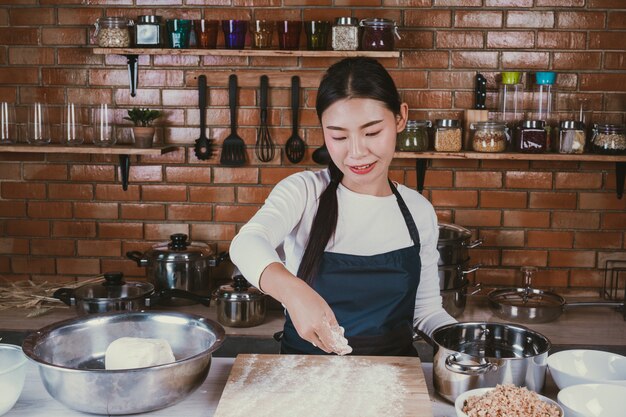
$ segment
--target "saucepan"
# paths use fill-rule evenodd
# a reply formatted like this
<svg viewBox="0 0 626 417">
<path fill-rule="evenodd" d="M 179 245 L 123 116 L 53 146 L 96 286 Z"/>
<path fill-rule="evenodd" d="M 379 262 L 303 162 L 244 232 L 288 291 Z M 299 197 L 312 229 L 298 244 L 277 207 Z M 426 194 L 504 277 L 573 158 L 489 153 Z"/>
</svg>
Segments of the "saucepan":
<svg viewBox="0 0 626 417">
<path fill-rule="evenodd" d="M 565 310 L 574 307 L 608 307 L 621 308 L 626 321 L 626 310 L 624 307 L 624 302 L 573 302 L 569 303 L 561 296 L 555 293 L 529 287 L 522 288 L 510 288 L 495 290 L 488 294 L 488 299 L 489 307 L 494 314 L 503 319 L 521 323 L 541 323 L 550 322 L 558 319 Z"/>
<path fill-rule="evenodd" d="M 148 312 L 144 311 L 91 315 L 63 321 L 45 327 L 27 336 L 22 347 L 27 357 L 38 365 L 43 385 L 51 396 L 68 407 L 83 412 L 95 414 L 116 415 L 142 413 L 166 407 L 182 400 L 199 387 L 208 375 L 212 354 L 224 342 L 225 334 L 223 327 L 214 321 L 195 315 L 176 312 Z M 116 339 L 128 336 L 144 338 L 163 338 L 170 344 L 176 361 L 171 363 L 143 368 L 115 370 L 105 370 L 104 357 L 106 349 Z"/>
</svg>

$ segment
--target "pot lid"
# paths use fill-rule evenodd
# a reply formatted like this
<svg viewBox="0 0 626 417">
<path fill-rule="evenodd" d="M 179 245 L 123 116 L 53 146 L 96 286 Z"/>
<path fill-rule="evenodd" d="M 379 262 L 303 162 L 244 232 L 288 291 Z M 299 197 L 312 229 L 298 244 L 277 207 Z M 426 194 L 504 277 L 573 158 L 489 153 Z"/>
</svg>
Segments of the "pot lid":
<svg viewBox="0 0 626 417">
<path fill-rule="evenodd" d="M 78 300 L 100 300 L 107 299 L 111 300 L 116 299 L 134 299 L 149 296 L 154 290 L 154 286 L 147 282 L 124 282 L 122 272 L 110 272 L 104 274 L 104 281 L 84 285 L 78 288 L 74 292 L 74 297 Z"/>
<path fill-rule="evenodd" d="M 204 258 L 209 260 L 213 254 L 211 247 L 205 243 L 197 242 L 192 242 L 188 240 L 188 235 L 180 233 L 170 235 L 170 241 L 155 245 L 152 250 L 148 251 L 145 256 L 149 259 L 161 262 L 177 262 L 186 263 L 196 261 Z"/>
<path fill-rule="evenodd" d="M 439 229 L 439 243 L 444 243 L 448 242 L 453 243 L 457 242 L 462 241 L 471 237 L 471 232 L 467 229 L 461 226 L 455 224 L 445 223 L 438 223 Z"/>
<path fill-rule="evenodd" d="M 216 298 L 227 301 L 251 301 L 259 299 L 266 295 L 256 288 L 252 287 L 250 283 L 241 275 L 237 275 L 233 277 L 233 282 L 230 284 L 222 285 L 215 293 Z"/>
<path fill-rule="evenodd" d="M 492 291 L 488 296 L 490 300 L 501 305 L 505 305 L 514 307 L 529 308 L 548 308 L 561 307 L 565 305 L 564 298 L 555 293 L 545 291 L 528 287 L 523 288 L 508 288 Z"/>
</svg>

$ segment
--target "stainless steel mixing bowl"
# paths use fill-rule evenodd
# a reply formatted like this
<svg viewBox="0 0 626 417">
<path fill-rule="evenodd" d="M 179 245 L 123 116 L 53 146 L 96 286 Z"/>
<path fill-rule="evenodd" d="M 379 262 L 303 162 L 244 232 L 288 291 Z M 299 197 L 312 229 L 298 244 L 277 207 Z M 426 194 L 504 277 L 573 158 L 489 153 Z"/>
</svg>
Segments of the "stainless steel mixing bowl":
<svg viewBox="0 0 626 417">
<path fill-rule="evenodd" d="M 92 315 L 64 321 L 47 326 L 29 335 L 25 340 L 22 347 L 27 357 L 39 365 L 40 376 L 46 389 L 52 397 L 69 407 L 86 413 L 113 415 L 141 413 L 166 407 L 182 400 L 202 384 L 209 371 L 212 354 L 223 342 L 225 335 L 224 329 L 217 323 L 199 316 L 175 312 L 142 311 Z M 173 363 L 150 367 L 124 370 L 104 370 L 104 354 L 109 344 L 119 337 L 165 338 L 171 346 L 176 359 Z"/>
</svg>

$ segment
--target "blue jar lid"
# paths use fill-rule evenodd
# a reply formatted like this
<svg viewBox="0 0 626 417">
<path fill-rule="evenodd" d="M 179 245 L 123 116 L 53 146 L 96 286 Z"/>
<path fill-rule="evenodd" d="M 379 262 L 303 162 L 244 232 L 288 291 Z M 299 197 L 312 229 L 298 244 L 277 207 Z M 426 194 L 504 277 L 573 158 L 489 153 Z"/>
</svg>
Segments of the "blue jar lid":
<svg viewBox="0 0 626 417">
<path fill-rule="evenodd" d="M 556 76 L 556 72 L 536 72 L 535 77 L 536 75 L 536 84 L 541 85 L 545 85 L 549 84 L 550 85 L 555 83 Z"/>
</svg>

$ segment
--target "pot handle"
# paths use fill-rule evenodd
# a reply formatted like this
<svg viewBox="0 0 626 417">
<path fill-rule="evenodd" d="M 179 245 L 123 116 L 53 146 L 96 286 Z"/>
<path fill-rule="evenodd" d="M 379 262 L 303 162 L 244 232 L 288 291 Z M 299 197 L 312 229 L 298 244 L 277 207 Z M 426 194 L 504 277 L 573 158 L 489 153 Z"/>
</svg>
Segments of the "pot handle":
<svg viewBox="0 0 626 417">
<path fill-rule="evenodd" d="M 125 253 L 127 257 L 128 258 L 136 262 L 139 267 L 142 267 L 147 266 L 148 261 L 144 258 L 142 253 L 137 251 L 129 251 Z"/>
<path fill-rule="evenodd" d="M 227 260 L 230 260 L 229 253 L 228 251 L 225 251 L 221 253 L 215 258 L 209 260 L 209 266 L 214 267 L 214 266 L 218 266 L 223 262 Z"/>
<path fill-rule="evenodd" d="M 51 295 L 55 298 L 61 301 L 65 304 L 69 306 L 71 306 L 75 305 L 74 289 L 70 288 L 59 288 Z"/>
<path fill-rule="evenodd" d="M 446 357 L 445 364 L 446 368 L 451 371 L 457 373 L 469 375 L 479 375 L 484 374 L 488 372 L 497 370 L 497 365 L 488 362 L 481 364 L 474 365 L 462 364 L 458 363 L 456 354 L 452 354 Z"/>
<path fill-rule="evenodd" d="M 477 271 L 481 266 L 482 268 L 482 264 L 477 264 L 475 265 L 468 268 L 470 269 L 464 269 L 461 271 L 463 275 L 471 273 Z"/>
<path fill-rule="evenodd" d="M 478 239 L 468 243 L 463 242 L 462 245 L 469 249 L 471 249 L 479 246 L 483 244 L 483 239 Z"/>
<path fill-rule="evenodd" d="M 192 293 L 188 291 L 177 289 L 165 289 L 160 291 L 156 294 L 148 299 L 151 306 L 152 305 L 157 304 L 159 300 L 172 298 L 174 297 L 187 299 L 195 301 L 202 304 L 206 306 L 210 306 L 211 297 L 205 297 Z"/>
</svg>

